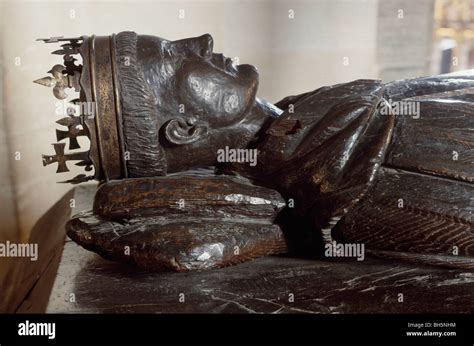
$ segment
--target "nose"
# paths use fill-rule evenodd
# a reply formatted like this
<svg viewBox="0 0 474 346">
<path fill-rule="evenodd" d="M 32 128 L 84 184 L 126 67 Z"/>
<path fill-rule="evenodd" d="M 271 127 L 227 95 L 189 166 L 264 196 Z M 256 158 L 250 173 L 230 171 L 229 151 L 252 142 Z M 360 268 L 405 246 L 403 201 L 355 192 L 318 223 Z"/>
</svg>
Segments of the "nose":
<svg viewBox="0 0 474 346">
<path fill-rule="evenodd" d="M 204 35 L 197 37 L 184 39 L 176 41 L 173 41 L 173 45 L 181 52 L 186 51 L 191 51 L 196 54 L 204 57 L 205 58 L 211 58 L 213 50 L 213 37 L 209 34 L 204 34 Z"/>
</svg>

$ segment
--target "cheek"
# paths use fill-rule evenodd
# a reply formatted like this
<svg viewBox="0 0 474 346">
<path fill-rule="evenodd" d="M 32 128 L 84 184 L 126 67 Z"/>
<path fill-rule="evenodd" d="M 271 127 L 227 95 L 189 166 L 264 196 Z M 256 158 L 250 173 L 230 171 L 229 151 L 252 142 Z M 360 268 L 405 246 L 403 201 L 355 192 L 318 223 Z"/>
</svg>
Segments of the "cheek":
<svg viewBox="0 0 474 346">
<path fill-rule="evenodd" d="M 183 96 L 189 106 L 202 115 L 212 117 L 213 121 L 220 125 L 227 125 L 239 120 L 239 118 L 243 113 L 249 100 L 245 87 L 241 85 L 230 76 L 224 73 L 212 73 L 200 70 L 188 73 L 180 88 L 184 92 Z"/>
<path fill-rule="evenodd" d="M 211 75 L 208 74 L 204 76 L 192 72 L 187 79 L 187 88 L 193 99 L 198 101 L 202 105 L 206 105 L 206 108 L 213 111 L 228 113 L 230 115 L 241 110 L 241 107 L 245 100 L 242 87 L 235 83 L 230 77 Z"/>
<path fill-rule="evenodd" d="M 243 102 L 243 96 L 238 93 L 234 93 L 230 92 L 232 93 L 226 93 L 228 94 L 222 96 L 224 111 L 228 113 L 231 113 L 241 111 L 241 106 Z"/>
</svg>

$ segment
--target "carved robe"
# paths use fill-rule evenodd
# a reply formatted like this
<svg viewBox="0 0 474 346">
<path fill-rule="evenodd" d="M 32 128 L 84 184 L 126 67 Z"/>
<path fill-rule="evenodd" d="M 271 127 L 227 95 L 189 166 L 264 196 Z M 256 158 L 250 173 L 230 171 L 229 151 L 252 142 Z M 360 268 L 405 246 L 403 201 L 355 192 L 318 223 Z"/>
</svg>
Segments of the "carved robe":
<svg viewBox="0 0 474 346">
<path fill-rule="evenodd" d="M 259 156 L 258 172 L 250 172 L 264 183 L 277 189 L 288 199 L 294 199 L 296 213 L 309 219 L 314 228 L 321 229 L 326 240 L 334 239 L 347 242 L 363 242 L 368 249 L 406 253 L 449 255 L 449 261 L 462 261 L 462 256 L 474 256 L 473 212 L 474 208 L 474 77 L 439 76 L 392 82 L 384 85 L 380 81 L 362 80 L 321 88 L 311 92 L 283 99 L 276 105 L 286 111 L 267 129 L 263 138 L 257 145 Z M 401 114 L 402 107 L 411 106 L 419 114 Z"/>
</svg>

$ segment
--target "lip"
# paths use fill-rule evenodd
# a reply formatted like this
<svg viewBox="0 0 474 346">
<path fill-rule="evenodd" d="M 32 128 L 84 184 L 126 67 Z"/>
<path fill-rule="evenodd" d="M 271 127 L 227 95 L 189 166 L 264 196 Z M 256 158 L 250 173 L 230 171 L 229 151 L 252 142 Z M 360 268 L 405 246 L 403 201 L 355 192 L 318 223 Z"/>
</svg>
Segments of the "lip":
<svg viewBox="0 0 474 346">
<path fill-rule="evenodd" d="M 232 59 L 227 57 L 228 58 L 225 58 L 224 64 L 226 69 L 231 68 L 233 68 L 233 61 Z"/>
<path fill-rule="evenodd" d="M 234 68 L 234 67 L 232 59 L 223 55 L 224 54 L 218 54 L 214 53 L 213 55 L 212 62 L 215 66 L 221 69 L 226 71 L 235 69 Z"/>
</svg>

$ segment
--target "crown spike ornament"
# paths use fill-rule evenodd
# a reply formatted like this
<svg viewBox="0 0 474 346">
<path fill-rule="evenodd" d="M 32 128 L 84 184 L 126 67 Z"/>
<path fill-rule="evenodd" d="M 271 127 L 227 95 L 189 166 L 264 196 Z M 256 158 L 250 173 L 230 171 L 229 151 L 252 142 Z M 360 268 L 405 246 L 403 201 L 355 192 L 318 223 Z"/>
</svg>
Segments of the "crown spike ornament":
<svg viewBox="0 0 474 346">
<path fill-rule="evenodd" d="M 73 88 L 77 91 L 80 91 L 79 78 L 80 80 L 80 72 L 76 70 L 72 71 L 72 75 L 65 74 L 62 72 L 67 72 L 67 68 L 63 65 L 57 64 L 49 71 L 48 71 L 53 77 L 48 76 L 34 81 L 36 83 L 45 86 L 49 87 L 53 87 L 53 93 L 55 97 L 61 100 L 66 99 L 68 95 L 63 91 L 67 88 Z"/>
<path fill-rule="evenodd" d="M 79 149 L 80 146 L 76 138 L 80 136 L 85 136 L 87 135 L 86 131 L 82 128 L 80 128 L 84 126 L 82 121 L 82 117 L 78 116 L 75 116 L 75 112 L 73 108 L 68 108 L 67 113 L 69 115 L 55 122 L 60 125 L 68 127 L 68 131 L 64 131 L 62 130 L 56 129 L 56 136 L 58 143 L 64 139 L 69 138 L 69 150 Z"/>
<path fill-rule="evenodd" d="M 88 152 L 77 152 L 73 153 L 65 154 L 64 150 L 65 148 L 65 143 L 54 143 L 53 145 L 56 155 L 42 155 L 43 161 L 43 167 L 56 162 L 58 163 L 58 165 L 56 173 L 68 172 L 69 170 L 66 164 L 67 161 L 72 160 L 76 160 L 81 161 L 76 165 L 84 166 L 84 162 L 88 162 L 89 160 L 88 156 Z"/>
<path fill-rule="evenodd" d="M 85 136 L 86 134 L 85 130 L 81 129 L 80 130 L 74 129 L 73 129 L 69 131 L 64 131 L 56 129 L 56 133 L 57 141 L 59 142 L 63 140 L 64 139 L 69 138 L 69 150 L 73 150 L 81 148 L 77 140 L 78 135 L 79 136 Z"/>
<path fill-rule="evenodd" d="M 52 69 L 47 72 L 52 75 L 33 81 L 36 83 L 44 86 L 53 88 L 53 93 L 56 98 L 62 100 L 66 99 L 68 96 L 64 89 L 71 88 L 81 95 L 68 102 L 75 105 L 85 100 L 80 85 L 83 65 L 76 65 L 77 60 L 73 55 L 82 55 L 81 50 L 81 46 L 83 41 L 83 37 L 75 38 L 52 37 L 48 39 L 37 39 L 46 43 L 53 43 L 64 42 L 59 49 L 52 52 L 55 55 L 63 55 L 64 64 L 55 64 Z M 76 166 L 83 167 L 85 171 L 91 171 L 93 166 L 90 156 L 90 151 L 75 152 L 65 153 L 66 144 L 64 140 L 68 140 L 68 150 L 75 150 L 81 148 L 76 137 L 85 136 L 90 137 L 83 114 L 77 115 L 73 107 L 68 107 L 66 113 L 68 115 L 56 121 L 56 123 L 62 126 L 67 127 L 67 131 L 56 129 L 56 139 L 58 143 L 52 144 L 56 155 L 43 155 L 42 158 L 44 167 L 57 162 L 57 173 L 69 172 L 67 165 L 67 161 L 77 161 Z M 95 175 L 90 175 L 80 174 L 74 178 L 63 182 L 74 184 L 84 182 L 95 178 Z"/>
</svg>

